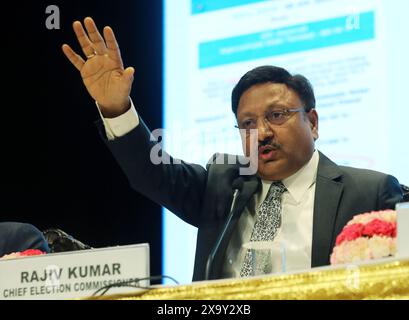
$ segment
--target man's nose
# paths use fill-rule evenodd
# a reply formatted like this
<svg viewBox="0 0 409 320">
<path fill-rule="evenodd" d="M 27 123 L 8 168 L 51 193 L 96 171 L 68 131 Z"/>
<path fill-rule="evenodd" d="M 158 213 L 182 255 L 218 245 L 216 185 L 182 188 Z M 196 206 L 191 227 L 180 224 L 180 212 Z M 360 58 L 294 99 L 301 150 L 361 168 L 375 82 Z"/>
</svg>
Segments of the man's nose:
<svg viewBox="0 0 409 320">
<path fill-rule="evenodd" d="M 259 121 L 257 126 L 258 132 L 258 139 L 259 141 L 263 141 L 268 137 L 270 137 L 274 135 L 272 129 L 266 121 L 265 120 L 263 121 Z"/>
</svg>

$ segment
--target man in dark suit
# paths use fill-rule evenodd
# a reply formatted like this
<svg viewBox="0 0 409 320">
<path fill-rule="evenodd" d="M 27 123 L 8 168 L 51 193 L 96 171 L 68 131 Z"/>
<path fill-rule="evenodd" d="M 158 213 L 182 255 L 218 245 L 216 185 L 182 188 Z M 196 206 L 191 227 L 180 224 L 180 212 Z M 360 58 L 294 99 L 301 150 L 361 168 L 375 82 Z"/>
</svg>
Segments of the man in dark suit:
<svg viewBox="0 0 409 320">
<path fill-rule="evenodd" d="M 92 19 L 87 18 L 84 22 L 87 33 L 80 22 L 74 22 L 74 29 L 85 55 L 85 60 L 65 44 L 62 48 L 67 57 L 80 72 L 87 89 L 97 103 L 102 119 L 100 128 L 107 145 L 126 174 L 132 187 L 176 214 L 185 221 L 197 227 L 198 233 L 194 275 L 194 280 L 247 276 L 251 274 L 248 251 L 242 248 L 245 242 L 270 241 L 284 243 L 287 250 L 289 271 L 329 264 L 329 257 L 337 235 L 354 214 L 370 211 L 391 208 L 403 197 L 398 181 L 394 177 L 372 171 L 338 166 L 315 149 L 315 142 L 318 138 L 318 117 L 313 90 L 307 79 L 302 76 L 293 76 L 284 69 L 270 66 L 259 67 L 245 74 L 233 90 L 232 105 L 245 148 L 245 155 L 257 162 L 256 174 L 242 175 L 242 158 L 235 156 L 236 161 L 227 161 L 228 155 L 216 154 L 206 168 L 193 164 L 177 161 L 160 149 L 158 156 L 168 161 L 154 165 L 151 151 L 159 145 L 138 115 L 129 97 L 134 72 L 133 68 L 124 69 L 119 50 L 112 30 L 108 27 L 104 29 L 104 39 L 99 33 Z M 253 129 L 257 132 L 255 157 L 250 152 L 254 140 Z"/>
<path fill-rule="evenodd" d="M 0 257 L 11 253 L 20 252 L 30 249 L 37 249 L 47 253 L 49 252 L 49 248 L 46 240 L 41 232 L 37 228 L 32 225 L 23 223 L 7 222 L 2 222 L 0 225 Z"/>
</svg>

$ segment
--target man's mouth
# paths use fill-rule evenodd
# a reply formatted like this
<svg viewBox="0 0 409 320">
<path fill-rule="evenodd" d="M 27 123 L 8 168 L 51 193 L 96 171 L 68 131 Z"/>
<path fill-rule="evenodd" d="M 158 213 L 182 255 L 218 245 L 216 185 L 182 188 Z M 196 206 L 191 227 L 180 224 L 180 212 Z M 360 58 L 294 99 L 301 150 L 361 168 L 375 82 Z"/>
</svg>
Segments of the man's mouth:
<svg viewBox="0 0 409 320">
<path fill-rule="evenodd" d="M 263 159 L 264 160 L 271 160 L 275 155 L 276 154 L 277 148 L 274 147 L 270 145 L 266 145 L 266 146 L 259 147 L 259 158 Z"/>
</svg>

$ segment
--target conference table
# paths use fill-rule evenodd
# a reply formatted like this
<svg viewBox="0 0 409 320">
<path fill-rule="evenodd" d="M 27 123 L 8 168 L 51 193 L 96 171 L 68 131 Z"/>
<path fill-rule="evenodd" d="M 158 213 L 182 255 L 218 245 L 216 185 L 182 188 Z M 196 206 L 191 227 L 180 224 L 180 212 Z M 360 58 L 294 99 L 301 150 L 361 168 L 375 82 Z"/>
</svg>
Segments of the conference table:
<svg viewBox="0 0 409 320">
<path fill-rule="evenodd" d="M 278 274 L 242 279 L 232 279 L 196 282 L 188 285 L 166 286 L 155 286 L 146 290 L 135 291 L 134 293 L 118 295 L 107 295 L 92 299 L 117 300 L 255 300 L 292 300 L 296 299 L 311 300 L 327 300 L 336 299 L 347 300 L 352 299 L 356 300 L 365 299 L 409 299 L 409 257 L 405 258 L 390 258 L 362 263 L 338 266 L 330 266 L 311 269 L 306 271 Z"/>
</svg>

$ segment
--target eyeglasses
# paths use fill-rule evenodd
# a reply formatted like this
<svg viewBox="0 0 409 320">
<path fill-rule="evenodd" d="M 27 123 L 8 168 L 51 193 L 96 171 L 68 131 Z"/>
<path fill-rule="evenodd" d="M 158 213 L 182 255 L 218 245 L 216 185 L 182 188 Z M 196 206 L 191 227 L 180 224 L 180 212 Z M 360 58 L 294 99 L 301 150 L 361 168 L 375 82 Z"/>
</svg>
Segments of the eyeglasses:
<svg viewBox="0 0 409 320">
<path fill-rule="evenodd" d="M 282 125 L 292 117 L 296 112 L 300 112 L 305 110 L 302 106 L 301 108 L 289 109 L 271 110 L 265 114 L 263 120 L 269 125 L 274 126 L 278 126 Z M 257 118 L 247 118 L 239 123 L 235 128 L 247 130 L 248 133 L 251 130 L 257 129 Z"/>
</svg>

